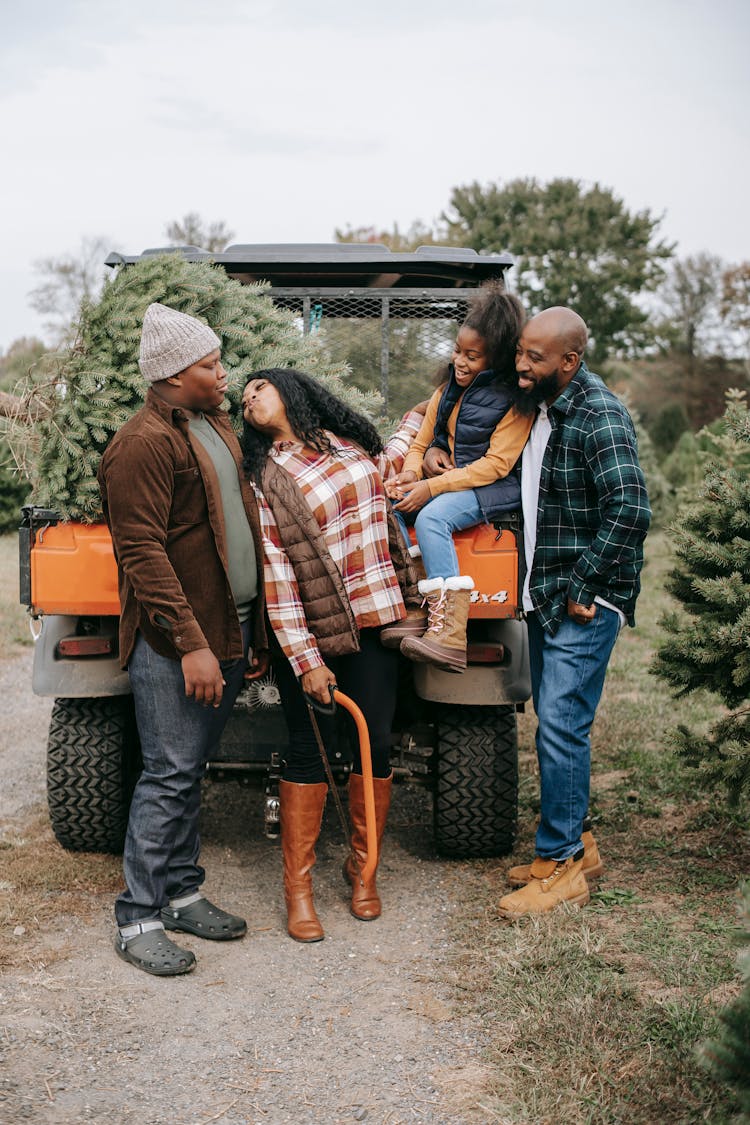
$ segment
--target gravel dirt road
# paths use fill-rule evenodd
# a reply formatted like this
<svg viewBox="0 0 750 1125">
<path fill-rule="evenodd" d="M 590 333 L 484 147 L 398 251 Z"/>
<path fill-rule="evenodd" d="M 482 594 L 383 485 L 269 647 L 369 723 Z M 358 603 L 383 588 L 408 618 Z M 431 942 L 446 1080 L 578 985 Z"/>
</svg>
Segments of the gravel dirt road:
<svg viewBox="0 0 750 1125">
<path fill-rule="evenodd" d="M 260 795 L 229 783 L 206 786 L 203 822 L 203 856 L 210 898 L 249 919 L 246 939 L 222 944 L 180 937 L 199 957 L 196 971 L 185 977 L 156 980 L 115 957 L 111 895 L 100 895 L 94 919 L 60 916 L 52 929 L 13 935 L 12 940 L 27 945 L 15 968 L 0 975 L 0 1122 L 108 1122 L 120 1125 L 231 1125 L 305 1123 L 468 1123 L 498 1120 L 489 1108 L 489 1072 L 481 1063 L 482 1029 L 456 1013 L 451 982 L 451 922 L 469 882 L 480 877 L 470 866 L 439 862 L 432 851 L 429 794 L 403 785 L 397 789 L 379 879 L 385 910 L 381 920 L 363 924 L 350 916 L 340 868 L 346 850 L 330 800 L 315 873 L 316 899 L 327 937 L 320 944 L 300 945 L 287 938 L 284 927 L 279 845 L 263 837 Z M 43 808 L 45 739 L 50 706 L 30 693 L 30 652 L 0 662 L 3 719 L 0 734 L 0 833 L 17 832 Z M 0 888 L 12 914 L 13 894 L 0 869 Z"/>
</svg>

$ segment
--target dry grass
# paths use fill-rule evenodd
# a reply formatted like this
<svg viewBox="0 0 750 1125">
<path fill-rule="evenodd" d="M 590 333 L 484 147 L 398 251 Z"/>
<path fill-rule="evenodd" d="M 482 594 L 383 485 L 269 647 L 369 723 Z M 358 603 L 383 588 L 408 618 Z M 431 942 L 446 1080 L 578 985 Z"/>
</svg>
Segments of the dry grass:
<svg viewBox="0 0 750 1125">
<path fill-rule="evenodd" d="M 509 1125 L 526 1122 L 573 1125 L 596 1123 L 639 1125 L 734 1121 L 732 1100 L 698 1067 L 694 1047 L 713 1032 L 716 1010 L 740 990 L 731 935 L 736 922 L 736 887 L 750 867 L 750 842 L 743 819 L 729 815 L 722 794 L 695 793 L 693 776 L 669 752 L 667 730 L 677 721 L 676 706 L 662 685 L 647 673 L 659 632 L 658 619 L 665 602 L 662 580 L 670 562 L 664 537 L 652 537 L 637 630 L 627 632 L 618 643 L 593 735 L 592 811 L 607 870 L 588 908 L 512 925 L 500 921 L 494 904 L 508 890 L 503 874 L 509 865 L 533 854 L 533 833 L 538 805 L 538 779 L 533 748 L 534 715 L 523 715 L 520 725 L 522 785 L 521 836 L 514 856 L 501 864 L 475 863 L 457 872 L 466 909 L 456 923 L 457 954 L 452 977 L 460 1005 L 491 1032 L 487 1058 L 495 1073 L 490 1095 L 486 1086 L 481 1101 L 492 1106 L 492 1120 Z M 698 725 L 709 720 L 716 705 L 704 696 L 679 703 L 679 719 Z"/>
<path fill-rule="evenodd" d="M 21 646 L 31 644 L 31 639 L 26 611 L 19 603 L 19 583 L 18 538 L 16 534 L 0 536 L 0 574 L 2 578 L 0 585 L 0 656 L 9 656 Z"/>
<path fill-rule="evenodd" d="M 65 915 L 87 920 L 96 914 L 105 899 L 109 904 L 122 885 L 120 857 L 65 851 L 55 840 L 45 813 L 20 825 L 5 824 L 0 842 L 0 968 L 8 968 L 28 963 L 29 957 L 41 957 L 46 963 L 60 955 L 48 940 Z"/>
</svg>

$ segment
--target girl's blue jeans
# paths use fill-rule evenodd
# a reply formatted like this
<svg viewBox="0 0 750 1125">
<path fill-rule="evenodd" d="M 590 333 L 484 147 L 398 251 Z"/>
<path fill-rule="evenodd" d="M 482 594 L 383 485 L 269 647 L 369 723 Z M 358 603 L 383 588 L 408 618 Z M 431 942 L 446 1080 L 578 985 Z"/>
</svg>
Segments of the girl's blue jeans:
<svg viewBox="0 0 750 1125">
<path fill-rule="evenodd" d="M 459 576 L 459 565 L 452 537 L 453 532 L 484 523 L 484 516 L 473 489 L 463 491 L 444 493 L 432 498 L 417 514 L 413 522 L 427 578 L 446 578 Z M 407 522 L 402 513 L 394 509 L 406 541 L 410 543 Z"/>
<path fill-rule="evenodd" d="M 538 722 L 536 740 L 541 786 L 541 816 L 536 838 L 536 852 L 541 858 L 563 860 L 580 851 L 584 817 L 588 812 L 590 775 L 590 731 L 603 688 L 607 666 L 620 628 L 618 614 L 598 604 L 593 620 L 587 624 L 579 624 L 566 615 L 554 636 L 544 631 L 535 613 L 527 614 L 532 695 Z"/>
</svg>

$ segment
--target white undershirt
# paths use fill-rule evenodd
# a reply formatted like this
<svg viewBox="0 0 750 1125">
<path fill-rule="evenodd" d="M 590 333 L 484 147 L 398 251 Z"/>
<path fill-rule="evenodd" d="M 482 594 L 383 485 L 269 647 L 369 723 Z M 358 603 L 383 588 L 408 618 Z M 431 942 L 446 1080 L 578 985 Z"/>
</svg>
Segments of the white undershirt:
<svg viewBox="0 0 750 1125">
<path fill-rule="evenodd" d="M 543 402 L 539 407 L 539 413 L 533 425 L 522 456 L 521 485 L 526 573 L 522 596 L 523 609 L 527 612 L 532 612 L 534 607 L 530 597 L 529 585 L 536 544 L 537 518 L 540 480 L 543 460 L 551 432 L 547 403 Z M 621 629 L 627 620 L 621 610 L 597 595 L 593 601 L 614 611 L 618 616 Z"/>
<path fill-rule="evenodd" d="M 543 458 L 551 432 L 547 404 L 542 403 L 522 455 L 521 486 L 526 572 L 522 597 L 523 609 L 530 613 L 534 609 L 529 592 L 529 585 L 536 543 L 537 515 L 540 480 Z"/>
</svg>

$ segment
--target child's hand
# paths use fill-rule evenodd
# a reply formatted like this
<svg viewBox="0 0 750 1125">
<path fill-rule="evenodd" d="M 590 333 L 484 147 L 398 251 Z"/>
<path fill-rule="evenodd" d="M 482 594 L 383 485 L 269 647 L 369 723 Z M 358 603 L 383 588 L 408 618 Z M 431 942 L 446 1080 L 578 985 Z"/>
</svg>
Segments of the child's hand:
<svg viewBox="0 0 750 1125">
<path fill-rule="evenodd" d="M 417 480 L 416 474 L 412 471 L 407 471 L 394 476 L 384 482 L 385 492 L 389 499 L 394 500 L 401 500 L 404 495 L 404 485 L 412 483 Z"/>
<path fill-rule="evenodd" d="M 452 462 L 449 453 L 442 449 L 436 446 L 432 446 L 426 452 L 423 459 L 422 470 L 425 478 L 431 478 L 441 475 L 445 472 L 451 470 L 455 467 Z"/>
<path fill-rule="evenodd" d="M 403 499 L 398 502 L 395 506 L 398 511 L 405 512 L 417 512 L 431 499 L 431 495 L 428 482 L 423 480 L 407 485 L 403 486 Z"/>
</svg>

